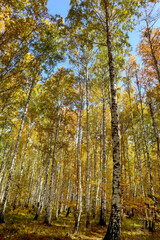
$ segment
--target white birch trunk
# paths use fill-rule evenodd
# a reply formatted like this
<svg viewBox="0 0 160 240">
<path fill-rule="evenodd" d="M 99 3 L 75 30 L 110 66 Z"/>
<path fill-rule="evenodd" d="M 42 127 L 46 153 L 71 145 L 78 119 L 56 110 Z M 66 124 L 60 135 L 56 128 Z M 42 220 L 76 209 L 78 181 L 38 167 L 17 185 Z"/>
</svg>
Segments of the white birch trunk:
<svg viewBox="0 0 160 240">
<path fill-rule="evenodd" d="M 141 115 L 142 123 L 142 127 L 144 138 L 145 148 L 147 156 L 147 161 L 149 170 L 150 182 L 150 192 L 153 197 L 154 197 L 155 193 L 154 184 L 152 170 L 152 164 L 150 158 L 149 150 L 147 140 L 147 135 L 144 119 L 144 114 L 142 102 L 141 93 L 140 89 L 138 75 L 136 71 L 136 81 L 138 89 L 139 96 L 140 100 L 141 108 Z"/>
<path fill-rule="evenodd" d="M 53 191 L 55 170 L 55 164 L 57 153 L 58 141 L 60 125 L 61 122 L 62 110 L 60 105 L 60 110 L 58 118 L 58 122 L 56 131 L 55 138 L 54 148 L 52 161 L 51 170 L 50 182 L 49 186 L 46 209 L 46 213 L 44 222 L 48 225 L 51 225 L 52 209 L 52 203 Z"/>
<path fill-rule="evenodd" d="M 90 182 L 89 184 L 90 178 L 90 167 L 89 150 L 89 87 L 88 70 L 88 62 L 86 65 L 86 76 L 87 74 L 86 79 L 86 110 L 87 124 L 86 128 L 87 132 L 87 153 L 86 170 L 86 194 L 85 198 L 86 202 L 85 200 L 86 214 L 86 227 L 88 228 L 90 224 Z"/>
<path fill-rule="evenodd" d="M 98 136 L 98 124 L 96 124 L 96 135 L 95 137 L 96 139 L 94 153 L 94 186 L 93 195 L 94 193 L 93 198 L 93 216 L 94 220 L 96 217 L 96 213 L 97 201 L 96 197 L 97 193 L 96 195 L 97 189 L 96 183 L 97 177 L 97 152 L 98 138 L 97 140 Z"/>
<path fill-rule="evenodd" d="M 12 160 L 11 166 L 10 168 L 8 177 L 5 190 L 1 207 L 0 214 L 0 222 L 4 222 L 4 215 L 8 198 L 10 186 L 12 177 L 15 164 L 18 151 L 19 147 L 19 145 L 23 129 L 26 116 L 28 109 L 31 96 L 32 93 L 35 80 L 36 79 L 33 79 L 31 84 L 27 101 L 24 111 L 23 117 L 22 118 L 18 135 L 15 147 L 14 154 Z"/>
<path fill-rule="evenodd" d="M 106 23 L 107 45 L 108 50 L 109 68 L 110 79 L 111 97 L 111 117 L 112 135 L 113 157 L 113 172 L 112 195 L 111 214 L 110 219 L 106 235 L 104 239 L 105 240 L 120 240 L 121 232 L 121 185 L 120 187 L 121 181 L 121 173 L 120 152 L 120 148 L 119 127 L 118 111 L 117 100 L 117 89 L 114 68 L 114 61 L 112 51 L 112 40 L 110 26 L 110 22 L 108 5 L 106 1 L 104 1 L 105 12 L 106 16 Z"/>
<path fill-rule="evenodd" d="M 106 123 L 105 118 L 106 118 L 105 114 L 106 110 L 105 93 L 105 79 L 103 79 L 103 84 L 102 88 L 103 96 L 103 125 L 102 123 L 103 129 L 103 153 L 102 158 L 103 156 L 102 167 L 102 175 L 101 198 L 101 202 L 100 219 L 100 225 L 102 226 L 106 226 L 106 192 L 105 190 L 107 186 L 106 169 Z"/>
<path fill-rule="evenodd" d="M 137 165 L 139 168 L 140 175 L 141 189 L 143 196 L 145 196 L 144 187 L 142 173 L 141 157 L 141 156 L 140 154 L 140 158 L 139 160 L 138 153 L 138 148 L 136 138 L 134 125 L 133 118 L 132 102 L 131 101 L 130 86 L 130 80 L 129 78 L 128 85 L 128 90 L 127 88 L 129 97 L 130 108 L 131 114 L 132 130 L 133 140 L 134 142 L 135 154 L 137 162 Z"/>
<path fill-rule="evenodd" d="M 49 172 L 50 160 L 51 160 L 52 150 L 53 141 L 54 131 L 54 124 L 53 127 L 51 135 L 50 144 L 49 155 L 47 155 L 48 159 L 46 167 L 44 179 L 43 184 L 42 192 L 39 203 L 34 220 L 37 220 L 39 215 L 41 214 L 44 204 L 46 204 L 47 196 L 46 197 L 47 189 L 47 184 Z"/>
<path fill-rule="evenodd" d="M 83 101 L 82 96 L 82 89 L 80 75 L 80 69 L 78 69 L 79 73 L 79 77 L 80 95 L 80 105 L 78 110 L 79 114 L 78 119 L 78 134 L 77 151 L 77 178 L 78 182 L 77 187 L 77 197 L 76 202 L 77 200 L 76 206 L 75 213 L 74 211 L 75 217 L 75 225 L 74 232 L 75 234 L 78 230 L 80 222 L 82 210 L 82 193 L 81 176 L 81 158 L 80 154 L 81 136 L 81 129 L 82 111 L 82 105 Z"/>
</svg>

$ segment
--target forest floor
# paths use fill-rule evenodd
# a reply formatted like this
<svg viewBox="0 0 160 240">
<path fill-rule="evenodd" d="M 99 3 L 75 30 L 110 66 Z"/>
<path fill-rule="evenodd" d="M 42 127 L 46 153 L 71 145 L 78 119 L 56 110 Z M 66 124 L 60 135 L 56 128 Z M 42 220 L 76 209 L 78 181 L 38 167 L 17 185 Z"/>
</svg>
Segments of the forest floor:
<svg viewBox="0 0 160 240">
<path fill-rule="evenodd" d="M 0 240 L 73 240 L 71 239 L 78 240 L 102 240 L 105 235 L 106 231 L 106 227 L 102 227 L 98 225 L 95 221 L 92 221 L 89 229 L 86 229 L 84 225 L 85 225 L 84 216 L 82 216 L 82 222 L 80 226 L 78 234 L 73 234 L 74 222 L 74 218 L 72 213 L 67 217 L 63 214 L 60 215 L 58 220 L 52 220 L 52 225 L 48 226 L 43 223 L 44 217 L 43 215 L 36 221 L 33 220 L 34 216 L 34 212 L 28 212 L 28 209 L 17 209 L 14 211 L 8 210 L 5 215 L 5 223 L 0 224 Z M 160 240 L 160 223 L 156 223 L 156 231 L 153 233 L 149 233 L 147 229 L 144 231 L 143 227 L 143 223 L 142 219 L 135 218 L 129 219 L 127 218 L 123 218 L 122 223 L 122 240 Z"/>
</svg>

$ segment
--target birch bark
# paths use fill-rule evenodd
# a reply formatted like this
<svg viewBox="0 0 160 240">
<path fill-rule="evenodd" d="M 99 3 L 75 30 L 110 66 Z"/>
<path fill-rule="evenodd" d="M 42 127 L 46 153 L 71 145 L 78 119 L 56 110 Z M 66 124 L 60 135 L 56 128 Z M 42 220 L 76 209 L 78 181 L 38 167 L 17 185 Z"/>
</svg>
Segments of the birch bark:
<svg viewBox="0 0 160 240">
<path fill-rule="evenodd" d="M 27 101 L 24 111 L 23 117 L 22 118 L 18 135 L 15 147 L 14 154 L 12 160 L 11 166 L 10 168 L 8 177 L 6 185 L 5 190 L 1 207 L 0 214 L 0 222 L 4 222 L 4 215 L 8 198 L 10 186 L 12 177 L 15 164 L 19 147 L 19 145 L 23 129 L 25 120 L 29 105 L 30 100 L 34 85 L 35 79 L 33 79 L 31 84 Z"/>
<path fill-rule="evenodd" d="M 44 180 L 43 183 L 42 195 L 41 196 L 39 205 L 37 209 L 36 216 L 35 214 L 34 220 L 37 220 L 39 215 L 40 215 L 41 212 L 45 203 L 46 203 L 46 199 L 47 185 L 48 177 L 49 173 L 49 169 L 51 157 L 52 151 L 53 140 L 54 132 L 54 124 L 53 126 L 51 135 L 50 146 L 49 155 L 47 156 L 48 158 L 46 167 Z"/>
<path fill-rule="evenodd" d="M 76 207 L 74 215 L 75 213 L 75 223 L 74 232 L 75 234 L 78 230 L 80 222 L 82 210 L 82 192 L 81 175 L 81 158 L 80 153 L 81 137 L 81 129 L 82 111 L 82 105 L 83 101 L 82 96 L 82 88 L 80 74 L 80 69 L 78 65 L 79 79 L 79 85 L 80 91 L 79 89 L 80 97 L 80 103 L 78 111 L 79 114 L 78 119 L 78 134 L 77 151 L 77 181 L 78 179 L 77 188 L 77 197 L 76 202 L 77 200 Z"/>
<path fill-rule="evenodd" d="M 104 238 L 104 240 L 120 240 L 121 232 L 121 189 L 120 185 L 121 181 L 121 173 L 120 152 L 120 147 L 119 126 L 118 112 L 117 99 L 117 89 L 115 76 L 114 63 L 113 55 L 112 50 L 112 40 L 110 26 L 110 20 L 109 15 L 108 2 L 104 0 L 104 4 L 106 17 L 106 23 L 107 45 L 108 50 L 109 68 L 110 83 L 111 93 L 111 118 L 112 136 L 113 158 L 113 170 L 112 191 L 112 196 L 111 213 L 108 227 L 107 232 Z"/>
<path fill-rule="evenodd" d="M 103 148 L 102 152 L 103 150 L 102 158 L 103 156 L 102 167 L 102 179 L 101 196 L 101 202 L 100 219 L 100 225 L 102 226 L 106 226 L 106 193 L 105 189 L 107 184 L 106 175 L 106 124 L 105 117 L 106 119 L 106 114 L 105 91 L 105 81 L 103 78 L 102 94 L 103 92 L 103 122 L 102 126 L 103 130 L 102 129 L 103 133 Z"/>
<path fill-rule="evenodd" d="M 96 214 L 97 199 L 96 197 L 97 193 L 96 195 L 97 189 L 96 183 L 97 175 L 97 152 L 98 138 L 97 140 L 98 136 L 98 124 L 96 124 L 96 137 L 95 135 L 96 140 L 94 154 L 94 189 L 93 204 L 93 217 L 95 220 Z"/>
<path fill-rule="evenodd" d="M 58 122 L 56 131 L 55 138 L 54 148 L 52 160 L 51 171 L 50 181 L 48 195 L 47 199 L 46 212 L 45 218 L 44 222 L 48 225 L 51 225 L 52 209 L 52 205 L 53 189 L 54 182 L 55 168 L 55 164 L 57 153 L 58 141 L 60 125 L 61 121 L 62 111 L 61 104 L 60 107 L 58 119 Z"/>
<path fill-rule="evenodd" d="M 155 194 L 154 183 L 153 179 L 152 168 L 152 164 L 150 159 L 150 155 L 147 141 L 147 135 L 144 119 L 144 113 L 143 109 L 142 100 L 140 88 L 138 76 L 138 74 L 136 71 L 136 82 L 138 89 L 139 99 L 140 97 L 141 112 L 142 128 L 144 138 L 143 138 L 145 145 L 145 149 L 147 156 L 147 162 L 149 170 L 150 182 L 150 192 L 152 195 L 153 197 Z"/>
<path fill-rule="evenodd" d="M 88 70 L 88 63 L 86 63 L 86 108 L 87 124 L 87 128 L 86 126 L 87 134 L 87 153 L 86 170 L 86 198 L 85 196 L 86 202 L 86 227 L 88 228 L 90 224 L 90 182 L 89 184 L 90 178 L 90 167 L 89 150 L 89 87 Z"/>
</svg>

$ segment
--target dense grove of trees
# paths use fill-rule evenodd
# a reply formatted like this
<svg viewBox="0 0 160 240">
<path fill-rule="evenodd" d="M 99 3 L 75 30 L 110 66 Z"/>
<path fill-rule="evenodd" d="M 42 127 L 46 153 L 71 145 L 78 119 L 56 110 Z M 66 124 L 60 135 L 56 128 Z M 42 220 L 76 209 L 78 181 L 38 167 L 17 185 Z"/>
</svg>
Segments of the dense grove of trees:
<svg viewBox="0 0 160 240">
<path fill-rule="evenodd" d="M 153 26 L 158 17 L 154 13 L 155 1 L 147 1 L 133 0 L 131 5 L 128 0 L 71 0 L 66 23 L 59 15 L 53 16 L 49 15 L 46 5 L 47 0 L 30 1 L 10 1 L 2 0 L 0 8 L 0 131 L 0 197 L 1 201 L 0 218 L 1 223 L 5 221 L 5 213 L 8 203 L 15 209 L 19 206 L 31 207 L 36 210 L 35 221 L 42 212 L 45 213 L 44 222 L 50 226 L 53 215 L 58 219 L 60 213 L 66 211 L 66 215 L 73 214 L 75 221 L 74 232 L 78 231 L 82 213 L 86 215 L 86 227 L 90 226 L 91 219 L 98 219 L 101 226 L 109 225 L 104 239 L 120 240 L 121 231 L 121 216 L 131 217 L 137 215 L 144 219 L 144 227 L 154 232 L 156 221 L 159 221 L 160 207 L 160 137 L 159 133 L 160 115 L 160 29 Z M 143 61 L 139 64 L 135 56 L 130 56 L 130 50 L 128 33 L 134 29 L 134 24 L 137 17 L 143 22 L 143 28 L 141 34 L 141 39 L 137 47 L 137 52 Z M 110 214 L 109 224 L 105 219 Z M 66 58 L 68 63 L 63 67 Z"/>
</svg>

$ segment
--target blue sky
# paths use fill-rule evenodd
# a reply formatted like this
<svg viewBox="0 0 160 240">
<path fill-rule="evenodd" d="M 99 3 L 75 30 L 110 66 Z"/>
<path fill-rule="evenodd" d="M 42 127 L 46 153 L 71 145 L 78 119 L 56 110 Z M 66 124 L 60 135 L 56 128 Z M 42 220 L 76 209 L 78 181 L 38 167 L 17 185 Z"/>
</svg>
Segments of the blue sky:
<svg viewBox="0 0 160 240">
<path fill-rule="evenodd" d="M 67 15 L 67 13 L 69 8 L 69 4 L 70 0 L 48 0 L 48 6 L 47 4 L 49 11 L 49 13 L 54 14 L 52 15 L 57 14 L 58 14 L 62 16 L 64 19 Z"/>
</svg>

